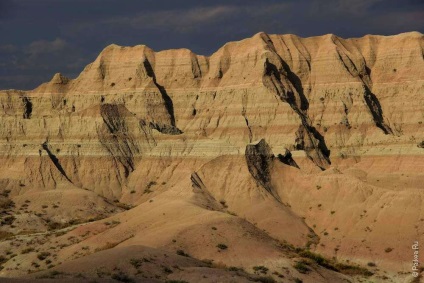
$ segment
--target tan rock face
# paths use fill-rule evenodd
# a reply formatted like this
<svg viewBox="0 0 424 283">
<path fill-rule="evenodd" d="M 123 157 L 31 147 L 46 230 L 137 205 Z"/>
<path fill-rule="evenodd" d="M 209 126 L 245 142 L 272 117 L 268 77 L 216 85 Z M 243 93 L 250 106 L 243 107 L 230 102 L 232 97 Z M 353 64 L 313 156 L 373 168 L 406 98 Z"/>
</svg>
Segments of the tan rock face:
<svg viewBox="0 0 424 283">
<path fill-rule="evenodd" d="M 247 228 L 234 219 L 239 231 L 225 236 L 229 239 L 254 228 L 264 230 L 271 238 L 298 246 L 307 245 L 327 256 L 364 264 L 375 261 L 395 279 L 404 278 L 395 272 L 409 270 L 410 251 L 407 247 L 415 240 L 423 240 L 422 215 L 424 152 L 418 145 L 424 140 L 424 36 L 417 31 L 393 36 L 367 36 L 355 39 L 343 39 L 333 35 L 305 38 L 289 35 L 269 35 L 262 33 L 241 41 L 228 43 L 209 57 L 197 55 L 186 49 L 171 50 L 156 52 L 146 46 L 124 47 L 110 45 L 74 80 L 55 73 L 52 80 L 31 91 L 0 91 L 0 190 L 8 192 L 8 198 L 21 205 L 26 195 L 39 194 L 36 205 L 51 201 L 52 190 L 66 190 L 70 207 L 81 196 L 90 200 L 81 203 L 81 207 L 99 205 L 108 211 L 103 214 L 91 208 L 88 214 L 76 213 L 80 221 L 116 213 L 123 219 L 131 219 L 130 223 L 111 228 L 110 235 L 90 239 L 92 243 L 110 239 L 127 242 L 125 235 L 135 235 L 129 242 L 159 248 L 169 247 L 171 239 L 158 236 L 161 232 L 194 237 L 197 247 L 190 247 L 188 239 L 181 239 L 190 253 L 202 259 L 201 245 L 203 240 L 193 234 L 205 218 L 228 226 L 228 217 L 250 222 L 252 227 Z M 172 213 L 166 205 L 169 200 L 175 209 L 198 215 L 180 222 L 174 216 L 162 222 L 162 213 Z M 157 200 L 164 211 L 154 209 L 148 217 L 139 217 L 131 210 L 122 214 L 122 206 L 135 206 L 142 216 Z M 26 226 L 47 229 L 48 225 L 38 223 L 53 218 L 49 211 Z M 8 208 L 7 213 L 23 213 L 22 219 L 32 219 L 38 209 L 19 211 L 19 207 Z M 251 268 L 252 261 L 242 259 L 233 263 L 221 255 L 216 258 L 223 263 Z M 277 267 L 275 252 L 267 258 L 259 255 L 257 265 L 264 260 Z M 64 207 L 55 219 L 70 219 Z M 10 262 L 1 274 L 10 275 L 14 265 Z M 67 260 L 69 251 L 64 250 L 59 257 L 61 261 Z M 11 229 L 5 226 L 1 230 L 19 233 L 19 226 Z M 142 227 L 153 227 L 149 233 L 140 233 Z M 214 258 L 212 250 L 207 252 L 208 257 Z M 390 246 L 394 252 L 384 252 Z"/>
</svg>

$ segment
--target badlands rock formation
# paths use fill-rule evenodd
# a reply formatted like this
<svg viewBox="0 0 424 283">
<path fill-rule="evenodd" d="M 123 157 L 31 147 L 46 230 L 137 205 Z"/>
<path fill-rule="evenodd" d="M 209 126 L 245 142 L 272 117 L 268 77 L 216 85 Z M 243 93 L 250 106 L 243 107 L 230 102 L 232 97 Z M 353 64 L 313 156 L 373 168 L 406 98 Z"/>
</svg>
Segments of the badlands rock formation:
<svg viewBox="0 0 424 283">
<path fill-rule="evenodd" d="M 6 90 L 0 92 L 0 202 L 1 208 L 0 277 L 20 277 L 23 282 L 49 277 L 66 281 L 78 276 L 80 280 L 133 280 L 207 282 L 247 282 L 257 280 L 264 282 L 354 282 L 364 280 L 402 282 L 410 280 L 413 255 L 411 245 L 416 241 L 424 242 L 424 169 L 424 127 L 424 37 L 420 32 L 413 32 L 392 36 L 369 36 L 345 40 L 334 35 L 305 38 L 289 35 L 270 35 L 260 33 L 241 41 L 228 43 L 209 57 L 197 55 L 186 49 L 155 52 L 147 46 L 123 47 L 110 44 L 75 80 L 57 74 L 48 82 L 31 91 Z"/>
</svg>

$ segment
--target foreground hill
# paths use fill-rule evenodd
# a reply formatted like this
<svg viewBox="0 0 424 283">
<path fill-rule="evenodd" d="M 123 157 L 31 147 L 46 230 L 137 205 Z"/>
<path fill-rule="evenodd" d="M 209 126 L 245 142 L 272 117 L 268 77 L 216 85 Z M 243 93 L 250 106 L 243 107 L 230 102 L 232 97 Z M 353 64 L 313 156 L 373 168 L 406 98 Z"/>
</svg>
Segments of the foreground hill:
<svg viewBox="0 0 424 283">
<path fill-rule="evenodd" d="M 414 241 L 423 240 L 424 122 L 424 36 L 417 31 L 393 36 L 367 36 L 355 39 L 343 39 L 333 35 L 305 38 L 289 35 L 269 35 L 262 33 L 241 41 L 228 43 L 209 57 L 197 55 L 186 49 L 156 52 L 144 45 L 132 47 L 109 46 L 72 81 L 58 73 L 48 82 L 31 91 L 6 90 L 0 92 L 0 204 L 1 208 L 0 277 L 16 278 L 12 282 L 39 280 L 93 280 L 134 280 L 206 282 L 273 282 L 352 282 L 364 280 L 401 282 L 411 280 Z"/>
</svg>

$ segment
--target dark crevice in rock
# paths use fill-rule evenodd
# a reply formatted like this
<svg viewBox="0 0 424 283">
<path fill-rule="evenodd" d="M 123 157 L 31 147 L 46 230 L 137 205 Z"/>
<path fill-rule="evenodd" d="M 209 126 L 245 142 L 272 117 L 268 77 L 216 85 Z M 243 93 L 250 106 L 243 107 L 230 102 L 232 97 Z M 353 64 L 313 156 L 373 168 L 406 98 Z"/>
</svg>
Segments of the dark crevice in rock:
<svg viewBox="0 0 424 283">
<path fill-rule="evenodd" d="M 196 189 L 204 190 L 206 187 L 203 182 L 199 176 L 195 171 L 194 173 L 192 173 L 190 178 L 192 182 L 192 187 Z"/>
<path fill-rule="evenodd" d="M 273 161 L 275 157 L 271 149 L 264 139 L 262 139 L 256 144 L 250 144 L 246 146 L 245 157 L 249 172 L 256 181 L 258 185 L 262 186 L 267 191 L 274 197 L 280 202 L 280 198 L 273 188 L 271 184 L 271 178 L 270 173 L 273 166 Z"/>
<path fill-rule="evenodd" d="M 288 103 L 293 110 L 299 117 L 301 120 L 301 124 L 297 133 L 296 134 L 295 148 L 298 150 L 305 150 L 307 155 L 316 165 L 322 169 L 326 168 L 331 163 L 330 158 L 330 150 L 327 148 L 324 137 L 320 134 L 316 128 L 312 126 L 309 120 L 307 112 L 309 105 L 306 98 L 303 94 L 303 88 L 300 79 L 295 74 L 287 75 L 292 77 L 289 80 L 298 92 L 299 98 L 296 100 L 295 93 L 292 91 L 285 89 L 280 77 L 281 73 L 275 65 L 271 63 L 266 58 L 264 69 L 265 67 L 265 79 L 264 83 L 269 89 L 272 85 L 272 91 L 276 92 L 282 101 Z M 301 102 L 299 107 L 296 101 L 302 101 Z M 287 72 L 288 74 L 291 72 L 289 68 Z M 283 66 L 286 65 L 282 59 Z"/>
<path fill-rule="evenodd" d="M 222 79 L 225 74 L 229 69 L 231 64 L 231 56 L 230 51 L 229 51 L 227 46 L 224 46 L 222 50 L 223 54 L 222 52 L 221 58 L 219 62 L 219 68 L 217 76 L 218 79 Z"/>
<path fill-rule="evenodd" d="M 125 123 L 120 117 L 118 106 L 114 104 L 105 104 L 100 106 L 100 113 L 104 122 L 106 125 L 111 134 L 117 133 L 121 130 L 125 129 L 126 128 Z"/>
<path fill-rule="evenodd" d="M 299 77 L 294 73 L 291 70 L 287 63 L 283 60 L 281 60 L 283 67 L 286 71 L 288 80 L 292 83 L 296 90 L 299 95 L 300 101 L 300 107 L 299 105 L 300 110 L 305 111 L 309 109 L 309 102 L 304 94 L 303 87 L 302 83 Z M 292 92 L 293 97 L 292 100 L 294 100 L 294 95 Z"/>
<path fill-rule="evenodd" d="M 305 151 L 309 159 L 311 159 L 320 169 L 325 170 L 325 167 L 329 164 L 331 164 L 329 157 L 330 155 L 330 151 L 327 147 L 324 140 L 323 136 L 313 127 L 307 124 L 302 124 L 296 133 L 295 149 Z"/>
<path fill-rule="evenodd" d="M 42 144 L 42 148 L 46 151 L 49 157 L 55 166 L 62 175 L 71 183 L 73 183 L 69 177 L 67 175 L 65 171 L 60 163 L 58 158 L 50 151 L 48 144 L 48 142 L 47 141 Z"/>
<path fill-rule="evenodd" d="M 325 142 L 324 138 L 316 129 L 316 128 L 308 124 L 303 126 L 307 127 L 308 133 L 312 134 L 315 139 L 318 140 L 318 144 L 314 147 L 316 148 L 317 147 L 320 151 L 328 160 L 327 160 L 329 163 L 330 165 L 331 163 L 329 159 L 331 151 L 328 148 Z"/>
<path fill-rule="evenodd" d="M 27 97 L 23 97 L 22 100 L 24 107 L 23 118 L 26 119 L 30 119 L 32 114 L 32 108 L 33 106 L 31 100 Z"/>
<path fill-rule="evenodd" d="M 251 127 L 249 126 L 249 122 L 246 116 L 244 114 L 244 118 L 249 131 L 249 142 L 252 142 L 252 138 L 253 138 Z"/>
<path fill-rule="evenodd" d="M 285 164 L 299 169 L 299 167 L 295 161 L 292 157 L 292 156 L 291 152 L 287 149 L 285 149 L 285 153 L 283 154 L 278 154 L 278 156 L 277 156 L 279 161 Z"/>
<path fill-rule="evenodd" d="M 205 185 L 197 172 L 193 172 L 190 177 L 191 182 L 192 184 L 192 188 L 194 193 L 194 197 L 196 200 L 197 205 L 204 208 L 208 210 L 219 211 L 223 211 L 226 207 L 223 208 L 222 202 L 218 202 L 212 194 L 208 190 L 206 185 Z"/>
<path fill-rule="evenodd" d="M 118 105 L 112 104 L 102 104 L 100 107 L 100 113 L 108 132 L 107 134 L 99 130 L 99 139 L 102 144 L 109 152 L 115 160 L 122 164 L 124 171 L 124 176 L 128 177 L 129 173 L 135 171 L 134 155 L 137 155 L 140 151 L 134 139 L 129 132 L 125 120 L 124 113 L 127 108 L 121 109 Z"/>
<path fill-rule="evenodd" d="M 200 78 L 202 77 L 202 73 L 198 59 L 196 55 L 192 54 L 191 60 L 192 66 L 191 66 L 193 77 L 194 78 Z"/>
<path fill-rule="evenodd" d="M 283 91 L 284 88 L 279 78 L 280 78 L 281 73 L 278 69 L 274 64 L 270 63 L 268 59 L 266 59 L 265 64 L 265 75 L 271 77 L 274 84 L 277 83 L 281 86 L 278 87 L 275 85 L 279 93 L 279 96 L 293 108 L 296 112 L 300 112 L 305 111 L 309 108 L 309 103 L 303 91 L 303 87 L 300 79 L 297 75 L 292 72 L 286 62 L 281 59 L 281 64 L 282 62 L 283 67 L 287 74 L 287 78 L 294 87 L 299 95 L 298 100 L 300 101 L 300 105 L 297 104 L 295 94 L 291 91 Z"/>
<path fill-rule="evenodd" d="M 374 121 L 375 125 L 383 131 L 387 135 L 393 135 L 394 133 L 390 126 L 386 124 L 381 105 L 378 99 L 375 94 L 371 90 L 372 85 L 371 74 L 371 70 L 367 65 L 364 68 L 365 77 L 360 75 L 360 78 L 362 81 L 364 89 L 364 99 L 370 111 Z"/>
<path fill-rule="evenodd" d="M 104 63 L 103 59 L 102 59 L 99 64 L 98 71 L 98 73 L 101 79 L 104 80 L 106 76 L 106 67 Z"/>
<path fill-rule="evenodd" d="M 352 60 L 345 54 L 340 51 L 339 48 L 336 48 L 336 52 L 340 62 L 341 62 L 348 73 L 353 77 L 359 76 L 359 77 L 363 76 L 358 70 L 356 67 L 356 66 Z"/>
<path fill-rule="evenodd" d="M 244 117 L 246 124 L 247 127 L 249 132 L 249 143 L 251 143 L 253 138 L 253 135 L 251 127 L 249 124 L 249 122 L 246 113 L 247 109 L 247 105 L 248 101 L 247 91 L 243 94 L 242 99 L 242 111 L 241 115 Z"/>
<path fill-rule="evenodd" d="M 348 115 L 350 110 L 348 106 L 347 106 L 345 102 L 342 101 L 343 107 L 344 107 L 343 111 L 344 109 L 344 114 L 345 114 L 343 118 L 342 119 L 341 124 L 345 125 L 349 130 L 351 127 L 349 120 L 349 119 Z"/>
<path fill-rule="evenodd" d="M 154 129 L 164 134 L 175 135 L 179 135 L 183 133 L 181 130 L 174 126 L 170 125 L 162 124 L 151 122 L 150 121 L 149 126 L 152 129 Z"/>
<path fill-rule="evenodd" d="M 156 77 L 155 76 L 154 71 L 150 63 L 147 59 L 147 57 L 143 62 L 143 66 L 146 72 L 146 75 L 149 77 L 153 78 L 154 81 L 156 81 Z"/>
<path fill-rule="evenodd" d="M 145 120 L 141 119 L 140 118 L 139 124 L 140 128 L 142 131 L 146 140 L 147 140 L 149 144 L 151 144 L 155 146 L 157 145 L 157 143 L 153 136 L 152 137 L 150 125 L 147 124 Z"/>
<path fill-rule="evenodd" d="M 365 93 L 364 98 L 367 105 L 373 117 L 373 119 L 377 127 L 379 127 L 386 135 L 391 134 L 393 135 L 393 130 L 386 124 L 384 120 L 383 111 L 380 103 L 377 97 L 372 93 L 368 87 L 364 84 L 365 89 Z"/>
<path fill-rule="evenodd" d="M 165 106 L 168 111 L 169 114 L 171 119 L 171 125 L 175 127 L 176 125 L 174 111 L 172 99 L 170 97 L 167 93 L 164 87 L 160 85 L 155 82 L 155 83 L 159 90 L 161 94 L 163 99 L 165 102 Z"/>
<path fill-rule="evenodd" d="M 365 72 L 368 77 L 371 78 L 371 69 L 367 66 L 365 66 Z"/>
<path fill-rule="evenodd" d="M 146 58 L 143 63 L 145 69 L 147 73 L 147 75 L 153 79 L 153 82 L 160 92 L 165 103 L 165 106 L 170 116 L 171 121 L 170 121 L 172 126 L 176 127 L 174 110 L 173 103 L 172 99 L 170 97 L 167 93 L 165 88 L 157 83 L 155 75 L 152 67 L 149 61 Z"/>
<path fill-rule="evenodd" d="M 346 116 L 348 115 L 350 110 L 346 104 L 346 103 L 342 101 L 344 108 L 344 112 Z"/>
</svg>

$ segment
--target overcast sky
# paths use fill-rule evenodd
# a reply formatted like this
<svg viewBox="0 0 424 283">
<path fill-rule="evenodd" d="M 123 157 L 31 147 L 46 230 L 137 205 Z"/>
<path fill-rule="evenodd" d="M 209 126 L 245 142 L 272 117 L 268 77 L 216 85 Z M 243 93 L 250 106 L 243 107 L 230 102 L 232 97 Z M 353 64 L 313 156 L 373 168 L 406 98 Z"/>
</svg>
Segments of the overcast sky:
<svg viewBox="0 0 424 283">
<path fill-rule="evenodd" d="M 54 73 L 60 72 L 74 79 L 88 63 L 92 62 L 103 48 L 112 43 L 129 46 L 143 43 L 156 50 L 185 47 L 199 54 L 210 55 L 226 42 L 246 38 L 260 31 L 280 34 L 293 33 L 304 37 L 332 33 L 342 37 L 358 37 L 368 34 L 390 35 L 410 31 L 424 32 L 424 0 L 249 0 L 77 0 L 0 0 L 0 89 L 31 89 L 44 82 L 50 80 Z"/>
</svg>

